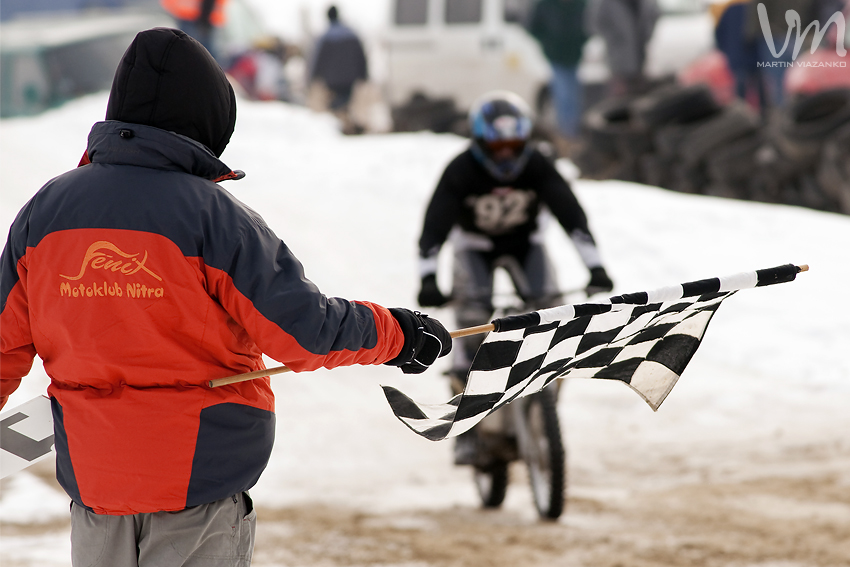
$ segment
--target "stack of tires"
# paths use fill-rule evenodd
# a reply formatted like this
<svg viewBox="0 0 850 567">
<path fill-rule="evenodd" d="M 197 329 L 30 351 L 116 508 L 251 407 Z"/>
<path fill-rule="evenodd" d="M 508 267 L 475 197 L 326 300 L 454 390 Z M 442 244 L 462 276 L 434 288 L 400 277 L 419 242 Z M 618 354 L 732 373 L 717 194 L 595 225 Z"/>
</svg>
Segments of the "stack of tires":
<svg viewBox="0 0 850 567">
<path fill-rule="evenodd" d="M 759 199 L 847 213 L 850 209 L 840 203 L 850 201 L 850 190 L 847 163 L 850 159 L 847 142 L 847 127 L 850 123 L 850 89 L 832 89 L 798 98 L 772 116 L 764 128 L 765 136 L 758 164 L 757 175 L 753 177 L 751 189 Z"/>
<path fill-rule="evenodd" d="M 619 179 L 638 182 L 684 192 L 798 205 L 825 210 L 850 213 L 850 151 L 850 89 L 829 90 L 796 99 L 764 120 L 743 101 L 719 105 L 706 85 L 682 85 L 670 83 L 639 96 L 606 99 L 588 109 L 583 119 L 584 148 L 575 159 L 584 177 Z"/>
<path fill-rule="evenodd" d="M 438 133 L 455 133 L 463 135 L 466 121 L 466 115 L 457 109 L 452 98 L 431 98 L 417 91 L 405 104 L 391 108 L 393 131 L 398 132 L 413 132 L 428 130 Z"/>
</svg>

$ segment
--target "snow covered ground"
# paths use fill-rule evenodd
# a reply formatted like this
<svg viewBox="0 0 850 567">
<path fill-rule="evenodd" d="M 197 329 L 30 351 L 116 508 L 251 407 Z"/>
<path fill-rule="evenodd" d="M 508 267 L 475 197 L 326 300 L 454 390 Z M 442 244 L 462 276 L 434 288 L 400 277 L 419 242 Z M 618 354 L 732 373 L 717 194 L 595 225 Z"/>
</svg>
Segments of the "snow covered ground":
<svg viewBox="0 0 850 567">
<path fill-rule="evenodd" d="M 627 183 L 576 180 L 573 187 L 586 209 L 617 294 L 788 263 L 808 263 L 812 269 L 791 283 L 741 292 L 722 305 L 690 367 L 656 414 L 622 383 L 570 380 L 559 401 L 570 458 L 569 498 L 580 501 L 620 502 L 634 495 L 703 483 L 746 483 L 763 478 L 833 478 L 846 496 L 850 482 L 850 358 L 850 311 L 845 294 L 850 275 L 850 218 L 796 208 L 685 195 Z M 240 101 L 236 132 L 222 159 L 231 167 L 247 171 L 246 179 L 221 185 L 260 213 L 303 262 L 308 276 L 327 294 L 373 301 L 389 306 L 416 307 L 416 245 L 424 208 L 443 167 L 467 142 L 455 136 L 425 133 L 342 137 L 331 118 L 283 104 Z M 419 400 L 441 402 L 449 397 L 442 359 L 436 368 L 414 378 L 387 367 L 356 367 L 271 378 L 277 395 L 278 439 L 268 468 L 252 493 L 263 510 L 319 506 L 385 514 L 416 527 L 430 514 L 468 513 L 479 505 L 467 469 L 451 466 L 451 442 L 432 443 L 416 436 L 394 418 L 378 385 L 391 384 Z M 0 226 L 5 234 L 19 209 L 46 180 L 77 165 L 91 125 L 105 115 L 106 95 L 99 93 L 37 117 L 0 121 L 0 157 L 4 174 L 0 196 Z M 49 467 L 35 467 L 3 481 L 0 494 L 0 564 L 12 566 L 70 566 L 67 521 L 68 500 L 49 479 Z M 735 506 L 762 507 L 776 518 L 826 518 L 850 534 L 850 501 L 823 503 L 786 497 L 738 499 Z M 553 222 L 546 235 L 565 290 L 582 286 L 588 276 L 562 230 Z M 510 490 L 504 511 L 530 524 L 535 521 L 526 486 Z M 44 392 L 48 380 L 38 364 L 9 402 L 12 407 Z M 569 506 L 559 524 L 574 530 L 591 529 L 597 519 L 590 510 Z M 391 562 L 307 563 L 265 555 L 261 538 L 256 565 L 387 565 Z M 788 567 L 850 564 L 850 547 L 846 563 L 794 562 L 757 563 Z M 430 313 L 454 328 L 450 312 L 436 309 Z M 444 250 L 442 282 L 448 290 L 449 257 Z M 559 163 L 566 177 L 575 175 L 568 162 Z M 752 565 L 732 561 L 697 565 Z"/>
</svg>

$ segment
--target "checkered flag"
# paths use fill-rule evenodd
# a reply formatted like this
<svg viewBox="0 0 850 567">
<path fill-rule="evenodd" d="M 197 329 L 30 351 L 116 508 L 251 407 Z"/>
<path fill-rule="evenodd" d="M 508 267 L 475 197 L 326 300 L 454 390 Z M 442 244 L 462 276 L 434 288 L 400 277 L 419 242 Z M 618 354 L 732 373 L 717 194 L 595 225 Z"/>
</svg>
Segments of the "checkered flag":
<svg viewBox="0 0 850 567">
<path fill-rule="evenodd" d="M 0 479 L 5 478 L 38 462 L 55 456 L 53 420 L 50 400 L 45 396 L 38 396 L 19 406 L 5 409 L 0 415 Z"/>
<path fill-rule="evenodd" d="M 384 392 L 396 416 L 418 434 L 434 441 L 465 433 L 490 413 L 518 398 L 538 392 L 554 380 L 569 377 L 623 380 L 655 410 L 660 406 L 697 350 L 710 320 L 722 302 L 738 290 L 790 281 L 807 268 L 790 265 L 687 283 L 655 290 L 612 297 L 605 302 L 570 305 L 494 320 L 492 330 L 479 349 L 473 361 L 464 392 L 444 404 L 432 405 L 418 404 L 396 389 L 384 386 Z"/>
</svg>

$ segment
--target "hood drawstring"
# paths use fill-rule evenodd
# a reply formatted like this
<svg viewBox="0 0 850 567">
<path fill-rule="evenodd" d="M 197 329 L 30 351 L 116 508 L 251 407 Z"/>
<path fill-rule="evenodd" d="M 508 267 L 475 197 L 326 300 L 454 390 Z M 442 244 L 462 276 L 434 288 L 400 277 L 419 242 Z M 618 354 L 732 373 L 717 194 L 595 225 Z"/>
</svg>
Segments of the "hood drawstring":
<svg viewBox="0 0 850 567">
<path fill-rule="evenodd" d="M 234 170 L 213 180 L 213 182 L 217 183 L 221 181 L 228 180 L 237 180 L 241 179 L 245 177 L 245 172 L 240 170 Z"/>
</svg>

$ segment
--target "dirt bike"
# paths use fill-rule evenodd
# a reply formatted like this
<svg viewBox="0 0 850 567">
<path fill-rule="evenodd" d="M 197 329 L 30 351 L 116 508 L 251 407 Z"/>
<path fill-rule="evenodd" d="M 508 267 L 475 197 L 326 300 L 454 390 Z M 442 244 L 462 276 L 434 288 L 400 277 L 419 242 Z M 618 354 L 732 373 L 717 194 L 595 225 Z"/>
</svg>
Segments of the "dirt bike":
<svg viewBox="0 0 850 567">
<path fill-rule="evenodd" d="M 518 399 L 484 419 L 476 426 L 477 444 L 477 453 L 473 468 L 474 481 L 483 506 L 487 508 L 497 508 L 504 502 L 509 483 L 509 464 L 521 459 L 526 465 L 534 503 L 541 519 L 555 520 L 563 513 L 567 478 L 566 455 L 557 408 L 558 383 L 554 382 L 540 392 Z"/>
<path fill-rule="evenodd" d="M 540 392 L 518 399 L 488 416 L 467 433 L 468 438 L 459 442 L 474 443 L 474 457 L 465 464 L 472 464 L 474 481 L 483 506 L 487 508 L 499 508 L 502 504 L 508 490 L 510 463 L 522 460 L 526 465 L 534 503 L 541 519 L 552 520 L 559 518 L 564 509 L 567 478 L 567 455 L 563 440 L 562 429 L 557 409 L 557 402 L 560 383 L 556 380 Z M 499 316 L 525 312 L 539 308 L 520 299 L 518 291 L 508 301 L 514 305 L 497 309 Z M 549 305 L 563 302 L 563 294 L 559 293 L 556 298 L 548 298 Z M 511 276 L 517 291 L 522 289 L 520 278 Z M 455 390 L 462 391 L 462 385 L 453 377 Z"/>
</svg>

